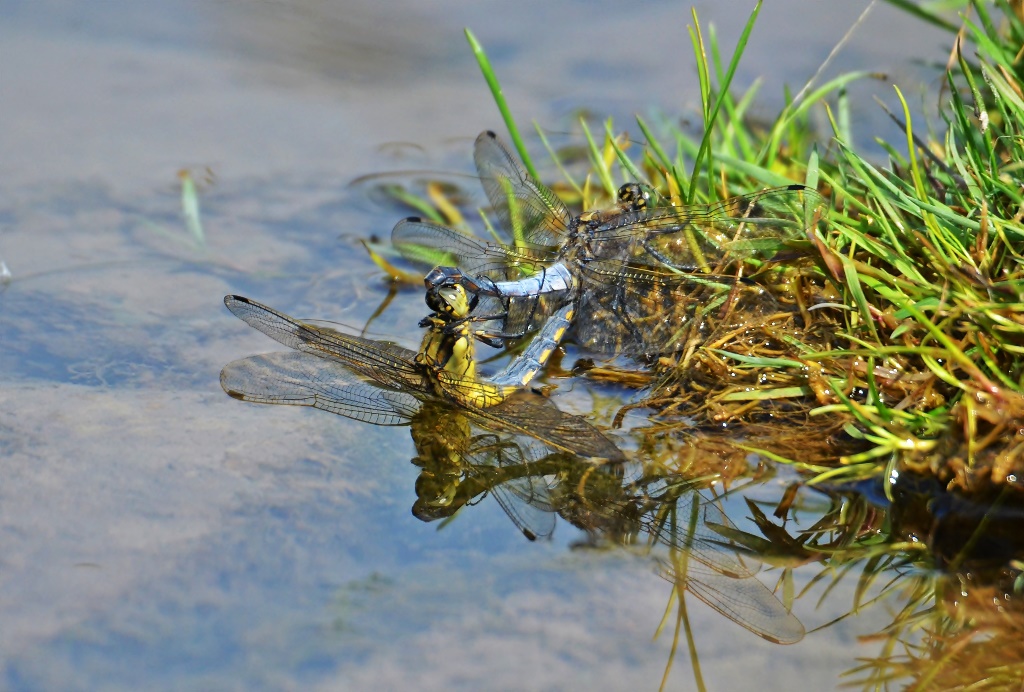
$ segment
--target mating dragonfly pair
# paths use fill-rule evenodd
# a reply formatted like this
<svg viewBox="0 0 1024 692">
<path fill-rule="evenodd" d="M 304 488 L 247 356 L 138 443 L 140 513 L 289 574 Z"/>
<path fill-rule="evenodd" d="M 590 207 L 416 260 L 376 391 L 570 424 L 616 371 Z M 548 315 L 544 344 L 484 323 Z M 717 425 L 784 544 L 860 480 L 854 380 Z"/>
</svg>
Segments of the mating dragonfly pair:
<svg viewBox="0 0 1024 692">
<path fill-rule="evenodd" d="M 298 321 L 245 298 L 230 296 L 224 300 L 231 311 L 247 323 L 300 353 L 275 357 L 282 377 L 275 379 L 264 362 L 228 366 L 221 381 L 232 396 L 253 401 L 310 405 L 375 424 L 409 419 L 410 401 L 440 400 L 477 413 L 504 404 L 501 413 L 515 419 L 509 394 L 529 383 L 571 326 L 580 346 L 605 353 L 648 356 L 679 350 L 698 315 L 721 306 L 742 284 L 748 265 L 758 266 L 804 238 L 820 217 L 822 197 L 804 186 L 794 185 L 735 198 L 713 205 L 683 207 L 670 204 L 652 189 L 635 183 L 622 186 L 616 207 L 573 216 L 553 192 L 527 174 L 492 131 L 477 137 L 473 156 L 491 207 L 515 243 L 482 242 L 448 227 L 418 219 L 406 219 L 393 228 L 393 243 L 408 258 L 421 261 L 428 257 L 438 265 L 426 276 L 427 302 L 433 312 L 419 324 L 428 329 L 418 353 Z M 526 350 L 499 374 L 485 381 L 476 375 L 474 340 L 495 344 L 527 333 L 541 324 L 545 325 Z M 534 420 L 521 429 L 548 431 Z"/>
<path fill-rule="evenodd" d="M 746 266 L 770 259 L 803 237 L 819 218 L 821 197 L 803 186 L 778 188 L 706 206 L 678 207 L 667 203 L 651 189 L 635 183 L 622 187 L 616 207 L 572 216 L 551 190 L 529 177 L 492 132 L 485 132 L 476 139 L 474 158 L 485 190 L 502 226 L 516 239 L 514 244 L 484 243 L 446 227 L 417 219 L 402 220 L 392 232 L 396 246 L 409 258 L 445 261 L 426 276 L 427 302 L 433 312 L 419 324 L 428 329 L 418 352 L 297 320 L 239 295 L 225 298 L 226 307 L 247 323 L 295 351 L 237 360 L 224 368 L 220 383 L 231 396 L 251 402 L 310 406 L 376 425 L 416 425 L 423 419 L 432 420 L 447 407 L 458 418 L 460 434 L 449 436 L 451 454 L 484 467 L 498 458 L 476 433 L 495 430 L 529 438 L 550 450 L 610 461 L 622 461 L 622 451 L 584 419 L 564 414 L 547 401 L 516 394 L 543 365 L 571 325 L 581 346 L 605 352 L 647 356 L 677 349 L 688 319 L 722 304 L 740 286 Z M 485 380 L 476 373 L 475 340 L 494 345 L 535 328 L 544 325 L 527 349 L 499 374 Z M 516 455 L 498 465 L 541 454 Z"/>
<path fill-rule="evenodd" d="M 802 187 L 784 188 L 704 207 L 674 208 L 640 185 L 624 186 L 617 207 L 573 217 L 550 190 L 529 178 L 491 132 L 477 139 L 476 162 L 491 202 L 504 227 L 521 238 L 518 245 L 481 243 L 440 225 L 408 219 L 394 229 L 396 243 L 407 255 L 440 250 L 445 261 L 427 276 L 427 302 L 433 312 L 419 324 L 427 330 L 418 352 L 298 320 L 241 296 L 226 296 L 226 307 L 246 323 L 294 350 L 245 358 L 226 365 L 221 374 L 221 385 L 233 398 L 260 403 L 310 406 L 375 425 L 409 425 L 416 443 L 421 476 L 415 513 L 426 519 L 445 516 L 484 492 L 491 493 L 528 538 L 546 536 L 557 512 L 587 531 L 628 532 L 623 520 L 649 515 L 644 532 L 672 551 L 699 548 L 685 580 L 688 589 L 748 629 L 774 641 L 794 641 L 803 629 L 768 590 L 748 578 L 754 571 L 735 564 L 735 553 L 705 529 L 669 530 L 644 508 L 650 494 L 615 496 L 607 505 L 554 497 L 549 481 L 563 465 L 582 459 L 621 462 L 626 458 L 613 442 L 584 419 L 561 412 L 549 400 L 521 390 L 543 364 L 571 325 L 581 346 L 637 356 L 674 350 L 680 335 L 679 316 L 693 305 L 717 306 L 743 277 L 738 263 L 768 259 L 805 231 L 815 194 Z M 499 374 L 485 380 L 476 372 L 475 341 L 497 344 L 539 326 L 544 325 L 526 350 Z M 724 579 L 740 579 L 740 596 L 731 595 Z M 703 502 L 691 500 L 688 506 L 706 513 Z M 559 488 L 582 487 L 582 483 L 564 482 Z"/>
<path fill-rule="evenodd" d="M 407 260 L 435 265 L 427 280 L 428 291 L 459 284 L 478 298 L 477 321 L 495 320 L 489 331 L 510 338 L 523 336 L 564 306 L 572 306 L 575 341 L 583 348 L 605 354 L 649 357 L 683 350 L 687 336 L 700 331 L 702 317 L 736 299 L 739 291 L 754 286 L 749 273 L 803 245 L 821 218 L 823 199 L 803 184 L 771 189 L 709 205 L 676 206 L 645 185 L 630 183 L 620 187 L 617 205 L 574 216 L 551 190 L 529 176 L 492 131 L 486 131 L 475 140 L 474 161 L 493 212 L 508 242 L 487 242 L 448 227 L 417 218 L 404 219 L 393 228 L 392 243 Z"/>
</svg>

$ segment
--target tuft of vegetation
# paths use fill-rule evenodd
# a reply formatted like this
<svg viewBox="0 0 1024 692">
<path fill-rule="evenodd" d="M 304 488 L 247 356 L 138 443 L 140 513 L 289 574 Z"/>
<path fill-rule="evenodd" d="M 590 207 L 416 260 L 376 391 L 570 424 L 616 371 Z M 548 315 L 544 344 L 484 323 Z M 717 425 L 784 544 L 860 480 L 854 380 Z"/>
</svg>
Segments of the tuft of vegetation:
<svg viewBox="0 0 1024 692">
<path fill-rule="evenodd" d="M 707 311 L 700 343 L 640 374 L 603 366 L 589 370 L 592 378 L 647 383 L 649 395 L 640 405 L 654 410 L 656 425 L 692 436 L 726 429 L 749 450 L 812 474 L 811 483 L 872 477 L 906 469 L 934 474 L 951 487 L 981 493 L 1000 486 L 1023 487 L 1024 355 L 1024 193 L 1020 173 L 1024 155 L 1024 93 L 1019 48 L 1024 32 L 1020 4 L 965 2 L 957 24 L 927 6 L 894 2 L 932 24 L 949 29 L 955 58 L 948 69 L 942 133 L 917 129 L 901 92 L 902 113 L 892 115 L 906 134 L 898 143 L 876 140 L 890 158 L 885 164 L 858 152 L 850 132 L 848 85 L 869 75 L 863 71 L 845 74 L 791 97 L 775 120 L 764 122 L 749 117 L 758 87 L 735 95 L 731 83 L 761 6 L 756 5 L 729 60 L 724 60 L 714 31 L 702 31 L 695 11 L 690 31 L 697 63 L 703 125 L 696 133 L 672 122 L 635 121 L 646 145 L 635 148 L 630 134 L 605 121 L 600 131 L 584 118 L 578 122 L 592 171 L 581 182 L 572 178 L 538 126 L 536 132 L 566 179 L 551 187 L 582 210 L 610 205 L 621 183 L 643 179 L 679 205 L 707 203 L 775 186 L 802 182 L 831 201 L 812 228 L 803 255 L 759 269 L 756 284 L 769 292 L 777 309 Z M 468 29 L 466 34 L 520 157 L 532 175 L 537 173 L 483 47 Z M 409 203 L 434 217 L 462 223 L 461 214 L 434 190 L 427 199 Z M 832 132 L 815 132 L 809 117 L 813 109 L 825 109 Z"/>
<path fill-rule="evenodd" d="M 796 469 L 805 485 L 818 486 L 831 505 L 810 527 L 791 535 L 784 522 L 803 511 L 795 485 L 774 506 L 780 527 L 752 502 L 749 511 L 762 536 L 729 534 L 765 562 L 782 568 L 779 585 L 787 603 L 820 587 L 825 599 L 842 579 L 858 580 L 851 612 L 883 599 L 898 603 L 892 623 L 876 636 L 882 651 L 849 671 L 850 685 L 878 687 L 911 679 L 917 687 L 969 685 L 995 689 L 1021 678 L 1020 656 L 1006 656 L 1001 643 L 1019 641 L 1022 584 L 1018 528 L 1024 485 L 1024 174 L 1024 2 L 965 0 L 953 19 L 948 6 L 890 0 L 892 4 L 949 33 L 952 56 L 941 95 L 941 132 L 919 128 L 898 88 L 902 112 L 889 114 L 904 132 L 898 142 L 875 139 L 888 161 L 859 152 L 850 130 L 848 86 L 870 74 L 850 72 L 791 96 L 775 120 L 751 118 L 758 87 L 734 94 L 732 79 L 760 9 L 758 1 L 729 60 L 724 60 L 714 31 L 702 31 L 695 11 L 690 33 L 697 62 L 702 126 L 695 131 L 674 122 L 635 120 L 644 146 L 610 122 L 578 121 L 590 172 L 580 181 L 567 173 L 567 151 L 555 151 L 539 126 L 536 134 L 565 179 L 550 187 L 579 210 L 608 207 L 622 182 L 646 181 L 677 205 L 705 204 L 773 187 L 803 183 L 828 200 L 807 223 L 807 241 L 782 260 L 756 266 L 749 295 L 742 286 L 726 305 L 709 307 L 686 350 L 643 366 L 581 363 L 569 373 L 644 391 L 643 400 L 623 406 L 602 400 L 596 416 L 620 423 L 634 408 L 645 411 L 647 424 L 630 431 L 636 454 L 650 466 L 690 476 L 732 478 L 745 474 L 751 454 Z M 467 36 L 521 159 L 532 176 L 538 175 L 481 43 L 467 29 Z M 442 222 L 463 227 L 463 214 L 434 188 L 425 200 L 405 196 L 404 202 Z M 679 586 L 675 648 L 683 626 L 698 687 L 703 686 L 684 602 L 685 589 Z M 792 566 L 822 562 L 822 571 L 800 594 L 793 594 Z M 883 513 L 857 489 L 862 480 L 881 482 L 890 502 Z M 938 513 L 935 504 L 969 496 L 979 504 Z M 832 131 L 816 132 L 809 116 L 823 108 Z M 906 491 L 915 481 L 932 484 L 927 492 Z"/>
</svg>

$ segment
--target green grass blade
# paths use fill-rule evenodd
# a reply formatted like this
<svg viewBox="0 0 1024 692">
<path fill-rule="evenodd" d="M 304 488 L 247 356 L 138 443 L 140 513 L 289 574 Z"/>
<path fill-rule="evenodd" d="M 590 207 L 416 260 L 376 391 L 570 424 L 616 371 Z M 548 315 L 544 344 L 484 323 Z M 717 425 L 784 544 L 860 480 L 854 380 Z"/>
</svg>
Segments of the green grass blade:
<svg viewBox="0 0 1024 692">
<path fill-rule="evenodd" d="M 528 173 L 536 180 L 540 179 L 527 149 L 521 137 L 500 85 L 487 56 L 482 46 L 470 29 L 466 28 L 464 32 L 484 77 L 488 85 L 514 145 Z"/>
<path fill-rule="evenodd" d="M 694 162 L 686 198 L 687 204 L 692 204 L 694 199 L 697 180 L 705 160 L 708 159 L 709 188 L 713 188 L 711 164 L 711 139 L 718 113 L 727 97 L 728 91 L 762 5 L 762 0 L 758 0 L 741 34 L 723 81 L 719 86 L 719 92 L 714 105 L 706 114 L 704 134 Z M 696 14 L 694 10 L 694 18 L 696 23 Z"/>
</svg>

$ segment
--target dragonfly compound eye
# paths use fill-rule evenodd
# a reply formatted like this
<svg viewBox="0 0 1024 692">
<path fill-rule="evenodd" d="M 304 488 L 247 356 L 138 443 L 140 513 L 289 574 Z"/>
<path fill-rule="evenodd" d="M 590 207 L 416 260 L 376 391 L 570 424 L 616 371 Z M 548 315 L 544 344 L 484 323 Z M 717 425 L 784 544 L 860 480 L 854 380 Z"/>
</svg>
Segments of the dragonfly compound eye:
<svg viewBox="0 0 1024 692">
<path fill-rule="evenodd" d="M 468 294 L 463 286 L 457 284 L 455 285 L 443 286 L 437 289 L 436 294 L 439 296 L 441 304 L 439 310 L 459 318 L 466 317 L 469 313 L 471 308 Z"/>
<path fill-rule="evenodd" d="M 444 284 L 447 277 L 447 275 L 443 267 L 434 267 L 424 278 L 424 284 L 428 291 L 433 290 Z"/>
<path fill-rule="evenodd" d="M 652 189 L 645 185 L 637 183 L 626 183 L 619 188 L 618 195 L 619 204 L 627 208 L 631 211 L 641 211 L 647 207 L 652 195 Z"/>
</svg>

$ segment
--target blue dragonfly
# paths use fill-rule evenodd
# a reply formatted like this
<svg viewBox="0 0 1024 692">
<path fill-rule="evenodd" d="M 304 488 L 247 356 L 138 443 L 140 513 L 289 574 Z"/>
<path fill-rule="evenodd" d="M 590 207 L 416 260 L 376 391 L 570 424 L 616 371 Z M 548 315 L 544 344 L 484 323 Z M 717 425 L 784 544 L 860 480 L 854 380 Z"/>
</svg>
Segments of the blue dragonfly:
<svg viewBox="0 0 1024 692">
<path fill-rule="evenodd" d="M 491 207 L 508 242 L 486 241 L 436 223 L 413 217 L 400 221 L 392 231 L 393 244 L 408 260 L 436 264 L 434 273 L 441 284 L 459 284 L 488 300 L 486 311 L 504 315 L 501 331 L 507 335 L 523 335 L 565 304 L 573 304 L 575 339 L 580 346 L 601 353 L 649 356 L 680 351 L 705 316 L 745 290 L 755 299 L 771 301 L 764 291 L 752 286 L 746 273 L 807 244 L 806 236 L 820 220 L 824 200 L 813 190 L 800 184 L 774 188 L 706 205 L 674 206 L 648 186 L 633 182 L 621 186 L 615 206 L 574 216 L 551 190 L 529 176 L 494 133 L 487 130 L 475 140 L 474 161 Z"/>
</svg>

